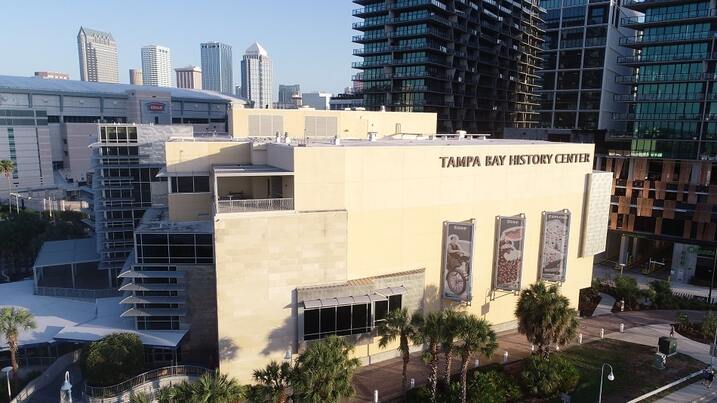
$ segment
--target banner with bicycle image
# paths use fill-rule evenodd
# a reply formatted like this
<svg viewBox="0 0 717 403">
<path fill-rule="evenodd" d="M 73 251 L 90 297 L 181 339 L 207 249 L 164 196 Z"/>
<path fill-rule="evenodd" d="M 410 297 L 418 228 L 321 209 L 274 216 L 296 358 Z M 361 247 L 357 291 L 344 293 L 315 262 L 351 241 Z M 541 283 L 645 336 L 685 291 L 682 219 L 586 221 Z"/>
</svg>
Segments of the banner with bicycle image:
<svg viewBox="0 0 717 403">
<path fill-rule="evenodd" d="M 444 229 L 445 239 L 443 247 L 443 290 L 442 294 L 443 298 L 458 301 L 469 301 L 473 298 L 471 294 L 472 280 L 473 250 L 474 231 L 475 225 L 473 219 L 469 222 L 444 222 Z"/>
<path fill-rule="evenodd" d="M 568 245 L 568 239 L 570 223 L 570 212 L 566 210 L 555 212 L 543 212 L 542 233 L 542 239 L 540 252 L 540 279 L 545 281 L 564 282 L 566 277 Z"/>
<path fill-rule="evenodd" d="M 494 263 L 494 289 L 506 291 L 519 291 L 521 287 L 521 280 L 523 261 L 523 253 L 525 245 L 525 218 L 522 214 L 515 216 L 502 216 L 496 217 L 497 224 Z"/>
</svg>

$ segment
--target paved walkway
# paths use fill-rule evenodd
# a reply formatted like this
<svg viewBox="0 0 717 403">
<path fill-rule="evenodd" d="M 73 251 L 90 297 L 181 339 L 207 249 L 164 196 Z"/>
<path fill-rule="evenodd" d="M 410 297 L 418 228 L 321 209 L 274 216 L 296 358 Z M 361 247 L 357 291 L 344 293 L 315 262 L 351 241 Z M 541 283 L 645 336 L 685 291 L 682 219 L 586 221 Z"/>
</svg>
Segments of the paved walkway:
<svg viewBox="0 0 717 403">
<path fill-rule="evenodd" d="M 401 396 L 401 380 L 402 362 L 400 358 L 394 358 L 383 362 L 360 368 L 354 377 L 353 381 L 356 393 L 353 401 L 359 402 L 373 401 L 373 390 L 379 390 L 379 401 L 386 402 Z M 658 324 L 667 325 L 667 334 L 669 334 L 669 324 L 674 323 L 676 316 L 676 311 L 654 310 L 617 313 L 610 315 L 605 315 L 581 320 L 580 331 L 583 335 L 583 343 L 600 339 L 600 328 L 605 329 L 605 336 L 619 332 L 620 323 L 624 323 L 626 329 Z M 499 347 L 495 355 L 491 358 L 480 356 L 480 365 L 496 362 L 503 362 L 503 352 L 508 351 L 509 363 L 528 357 L 530 353 L 530 345 L 524 336 L 516 332 L 501 334 L 498 338 Z M 417 386 L 425 384 L 427 376 L 426 366 L 422 363 L 420 353 L 414 353 L 411 358 L 408 369 L 408 379 L 414 378 Z M 691 320 L 701 320 L 705 312 L 694 311 L 684 311 Z M 454 359 L 453 373 L 458 371 L 458 363 Z M 656 345 L 655 338 L 649 344 Z"/>
<path fill-rule="evenodd" d="M 615 298 L 610 295 L 603 293 L 599 293 L 601 298 L 599 303 L 592 315 L 594 317 L 605 315 L 612 314 L 612 310 L 616 301 Z"/>
<path fill-rule="evenodd" d="M 64 382 L 64 377 L 65 371 L 70 371 L 70 381 L 73 386 L 72 390 L 73 398 L 73 402 L 78 403 L 82 403 L 86 401 L 83 396 L 82 390 L 83 380 L 79 364 L 75 363 L 70 365 L 62 371 L 61 376 L 56 379 L 44 388 L 35 391 L 27 402 L 30 403 L 46 403 L 59 401 L 59 396 L 60 388 Z"/>
</svg>

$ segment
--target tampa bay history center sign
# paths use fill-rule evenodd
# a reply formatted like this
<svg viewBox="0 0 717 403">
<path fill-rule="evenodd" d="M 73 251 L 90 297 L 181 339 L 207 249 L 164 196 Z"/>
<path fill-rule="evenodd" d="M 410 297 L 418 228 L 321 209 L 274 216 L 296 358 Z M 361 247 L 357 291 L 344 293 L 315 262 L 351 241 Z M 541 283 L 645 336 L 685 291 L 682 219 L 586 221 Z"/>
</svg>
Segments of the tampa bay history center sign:
<svg viewBox="0 0 717 403">
<path fill-rule="evenodd" d="M 468 156 L 456 156 L 452 157 L 444 156 L 438 157 L 441 161 L 441 168 L 479 167 L 482 166 L 503 166 L 508 165 L 512 166 L 525 165 L 569 164 L 578 163 L 590 163 L 590 153 L 558 153 L 556 154 L 526 154 L 504 155 Z"/>
</svg>

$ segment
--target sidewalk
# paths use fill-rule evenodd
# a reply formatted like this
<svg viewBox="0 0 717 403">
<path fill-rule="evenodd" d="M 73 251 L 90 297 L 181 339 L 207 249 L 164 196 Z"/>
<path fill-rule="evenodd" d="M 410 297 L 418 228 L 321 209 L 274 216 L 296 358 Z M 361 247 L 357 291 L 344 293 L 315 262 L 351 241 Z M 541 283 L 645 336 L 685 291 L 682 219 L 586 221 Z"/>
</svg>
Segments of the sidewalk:
<svg viewBox="0 0 717 403">
<path fill-rule="evenodd" d="M 373 398 L 373 391 L 378 389 L 380 401 L 384 402 L 399 397 L 402 392 L 401 380 L 402 362 L 400 358 L 394 358 L 383 362 L 360 368 L 354 377 L 353 381 L 356 394 L 352 402 L 370 402 Z M 669 324 L 674 323 L 676 316 L 676 311 L 654 310 L 656 311 L 643 311 L 627 312 L 582 319 L 580 325 L 580 331 L 583 335 L 583 343 L 599 339 L 600 329 L 605 329 L 605 336 L 616 333 L 620 336 L 619 329 L 620 323 L 624 323 L 625 329 L 629 329 L 651 325 L 666 325 L 669 335 Z M 481 356 L 480 365 L 497 362 L 503 362 L 503 352 L 508 350 L 509 356 L 508 362 L 513 362 L 527 357 L 530 353 L 530 345 L 524 336 L 516 332 L 501 334 L 498 338 L 499 348 L 491 359 Z M 414 378 L 417 386 L 426 384 L 427 370 L 421 359 L 420 353 L 413 353 L 408 368 L 408 379 Z M 693 311 L 683 311 L 693 320 L 701 319 L 705 312 Z M 458 363 L 454 359 L 453 373 L 458 372 Z M 656 345 L 656 339 L 652 338 L 649 345 Z"/>
<path fill-rule="evenodd" d="M 678 294 L 687 294 L 707 298 L 709 293 L 709 288 L 685 283 L 679 283 L 674 281 L 670 283 L 673 293 Z M 593 270 L 593 278 L 598 280 L 609 279 L 614 279 L 620 275 L 620 271 L 613 268 L 614 267 L 601 264 L 595 264 Z M 657 280 L 657 279 L 644 275 L 638 272 L 626 270 L 622 274 L 633 278 L 637 281 L 639 288 L 648 288 L 650 282 Z M 717 292 L 713 292 L 713 300 L 717 299 Z"/>
</svg>

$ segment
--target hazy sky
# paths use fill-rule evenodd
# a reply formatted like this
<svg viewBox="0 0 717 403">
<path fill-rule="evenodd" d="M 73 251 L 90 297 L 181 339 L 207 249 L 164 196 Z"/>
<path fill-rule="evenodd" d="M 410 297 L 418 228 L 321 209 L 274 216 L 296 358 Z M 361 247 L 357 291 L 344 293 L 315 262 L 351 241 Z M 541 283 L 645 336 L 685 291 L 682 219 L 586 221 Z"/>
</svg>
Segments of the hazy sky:
<svg viewBox="0 0 717 403">
<path fill-rule="evenodd" d="M 233 47 L 234 83 L 239 84 L 240 60 L 247 47 L 257 40 L 268 52 L 274 64 L 274 98 L 280 84 L 300 83 L 302 91 L 324 90 L 335 93 L 350 85 L 351 62 L 357 59 L 352 56 L 351 36 L 357 33 L 351 30 L 351 9 L 359 7 L 348 0 L 94 0 L 48 0 L 18 1 L 2 0 L 0 8 L 4 17 L 0 26 L 0 75 L 31 76 L 36 70 L 50 70 L 69 73 L 72 79 L 79 80 L 79 74 L 76 38 L 80 26 L 111 32 L 118 45 L 120 81 L 128 84 L 128 68 L 141 68 L 140 48 L 145 45 L 154 44 L 170 47 L 173 67 L 200 65 L 200 42 L 223 41 Z"/>
</svg>

